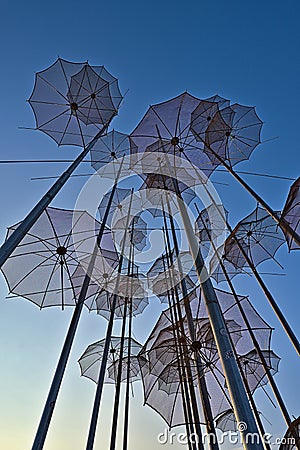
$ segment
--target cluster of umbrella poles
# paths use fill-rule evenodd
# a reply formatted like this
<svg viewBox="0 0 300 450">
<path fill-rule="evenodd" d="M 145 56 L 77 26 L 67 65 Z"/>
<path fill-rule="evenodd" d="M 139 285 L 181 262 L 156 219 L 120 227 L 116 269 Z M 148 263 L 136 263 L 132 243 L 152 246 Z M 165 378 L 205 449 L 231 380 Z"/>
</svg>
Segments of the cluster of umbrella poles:
<svg viewBox="0 0 300 450">
<path fill-rule="evenodd" d="M 300 249 L 300 178 L 293 184 L 282 212 L 274 211 L 234 169 L 235 164 L 248 159 L 260 140 L 262 124 L 254 108 L 236 104 L 217 96 L 202 100 L 186 92 L 172 99 L 150 107 L 136 128 L 128 135 L 109 129 L 112 119 L 118 112 L 122 99 L 117 80 L 102 66 L 92 66 L 87 63 L 72 63 L 59 58 L 51 67 L 36 74 L 35 86 L 29 101 L 36 117 L 36 128 L 47 134 L 60 145 L 77 145 L 83 147 L 82 151 L 22 222 L 8 228 L 7 239 L 0 249 L 0 264 L 9 288 L 9 296 L 26 298 L 41 308 L 52 306 L 74 306 L 74 311 L 32 447 L 36 450 L 43 448 L 65 370 L 84 305 L 107 319 L 106 337 L 89 345 L 79 360 L 82 375 L 97 383 L 86 447 L 91 450 L 94 444 L 103 387 L 106 382 L 115 384 L 110 450 L 115 449 L 120 413 L 121 384 L 126 383 L 123 422 L 123 450 L 128 448 L 130 389 L 132 382 L 142 379 L 145 403 L 155 410 L 170 427 L 185 425 L 187 436 L 198 435 L 198 441 L 188 439 L 188 450 L 205 449 L 201 438 L 206 432 L 216 438 L 209 441 L 210 450 L 218 449 L 217 431 L 239 430 L 245 449 L 271 449 L 263 439 L 265 430 L 261 412 L 257 408 L 253 394 L 260 388 L 273 404 L 278 404 L 287 426 L 287 436 L 294 438 L 293 444 L 282 444 L 281 449 L 300 448 L 299 419 L 293 421 L 274 379 L 280 359 L 271 348 L 272 329 L 256 310 L 247 296 L 236 294 L 233 277 L 253 275 L 295 348 L 300 353 L 299 341 L 259 272 L 257 267 L 268 259 L 277 262 L 274 255 L 285 241 L 289 250 Z M 85 210 L 67 210 L 48 206 L 81 162 L 89 153 L 95 173 L 101 175 L 109 166 L 113 180 L 111 188 L 99 198 L 96 218 Z M 227 212 L 211 193 L 209 177 L 220 166 L 225 168 L 257 202 L 257 207 L 234 227 L 230 225 Z M 165 307 L 144 344 L 133 339 L 134 317 L 143 313 L 153 296 L 157 296 Z M 161 253 L 150 260 L 153 233 L 161 230 Z M 205 205 L 197 195 L 198 185 L 210 203 Z M 121 320 L 121 334 L 113 335 L 115 320 Z M 256 433 L 259 442 L 248 442 L 247 433 Z M 127 166 L 132 170 L 131 178 L 122 177 Z M 272 388 L 273 398 L 267 393 L 266 384 Z M 248 425 L 244 430 L 239 425 L 242 421 Z"/>
</svg>

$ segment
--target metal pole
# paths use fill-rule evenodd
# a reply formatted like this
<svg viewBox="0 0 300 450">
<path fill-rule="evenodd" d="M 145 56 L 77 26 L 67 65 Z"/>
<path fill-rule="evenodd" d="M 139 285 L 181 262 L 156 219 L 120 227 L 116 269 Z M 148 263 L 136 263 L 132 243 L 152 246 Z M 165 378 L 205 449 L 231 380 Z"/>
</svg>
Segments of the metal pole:
<svg viewBox="0 0 300 450">
<path fill-rule="evenodd" d="M 125 336 L 127 312 L 128 297 L 126 297 L 124 307 L 124 315 L 122 323 L 121 338 L 120 351 L 119 356 L 117 376 L 116 385 L 114 405 L 113 414 L 113 418 L 111 432 L 110 450 L 115 450 L 118 419 L 119 405 L 120 397 L 121 383 L 123 355 L 124 353 L 124 346 Z"/>
<path fill-rule="evenodd" d="M 246 325 L 253 342 L 256 351 L 259 351 L 259 355 L 263 366 L 268 376 L 273 379 L 272 375 L 270 374 L 270 370 L 266 363 L 265 359 L 256 339 L 255 335 L 252 329 L 244 310 L 241 305 L 235 290 L 231 281 L 228 275 L 222 260 L 219 257 L 219 262 L 221 266 L 225 276 L 227 282 L 230 288 L 240 312 Z M 261 420 L 254 400 L 253 395 L 250 389 L 248 381 L 243 371 L 235 349 L 231 339 L 232 348 L 233 347 L 240 371 L 242 375 L 243 379 L 247 392 L 252 408 L 254 412 L 257 423 L 262 437 L 266 434 Z M 217 249 L 214 243 L 210 237 L 209 231 L 203 219 L 201 217 L 202 224 L 210 239 L 214 251 L 218 254 Z M 267 442 L 263 441 L 266 450 L 271 450 L 270 446 Z M 195 207 L 199 215 L 199 209 L 195 203 Z"/>
<path fill-rule="evenodd" d="M 97 386 L 95 396 L 87 442 L 86 450 L 93 450 L 98 418 L 99 411 L 105 375 L 107 361 L 108 357 L 109 349 L 112 333 L 114 318 L 114 313 L 118 296 L 116 293 L 113 296 L 109 321 L 106 333 L 105 345 L 103 350 L 102 359 Z M 125 228 L 118 269 L 118 276 L 116 282 L 115 291 L 118 292 L 118 290 L 123 261 L 126 238 L 129 223 L 131 204 L 132 206 L 132 198 L 131 196 L 127 219 Z"/>
<path fill-rule="evenodd" d="M 106 130 L 109 124 L 108 124 L 103 127 L 69 167 L 58 179 L 20 224 L 17 228 L 3 244 L 0 248 L 0 268 L 2 266 L 18 245 L 46 208 L 51 202 L 70 177 L 75 170 L 88 153 L 93 147 L 97 141 Z"/>
<path fill-rule="evenodd" d="M 209 394 L 207 388 L 204 371 L 203 370 L 203 365 L 200 358 L 198 353 L 196 353 L 196 359 L 199 391 L 204 414 L 205 418 L 206 426 L 208 434 L 214 436 L 213 442 L 209 441 L 209 445 L 212 450 L 218 450 L 219 448 L 217 441 L 217 436 L 214 424 L 213 416 L 209 399 Z M 181 282 L 183 294 L 185 311 L 187 317 L 189 330 L 192 342 L 196 340 L 194 325 L 192 314 L 190 307 L 189 301 L 187 300 L 188 292 L 186 286 L 185 280 L 183 278 Z M 168 208 L 170 222 L 174 247 L 178 262 L 180 272 L 182 277 L 183 272 L 181 263 L 177 238 L 173 218 L 171 213 L 169 201 L 166 194 L 166 200 Z M 165 219 L 165 213 L 163 210 L 164 217 Z"/>
<path fill-rule="evenodd" d="M 115 450 L 117 430 L 118 420 L 119 405 L 121 386 L 122 367 L 124 351 L 125 335 L 126 328 L 127 310 L 128 307 L 129 311 L 129 320 L 130 334 L 131 332 L 131 326 L 132 296 L 132 292 L 129 296 L 129 279 L 131 271 L 131 267 L 132 263 L 131 261 L 132 253 L 132 244 L 131 242 L 127 271 L 126 294 L 124 305 L 124 315 L 122 323 L 121 338 L 121 342 L 119 356 L 116 385 L 112 424 L 111 433 L 110 450 Z M 129 335 L 128 339 L 127 372 L 127 376 L 128 394 L 129 392 L 130 363 L 131 342 Z M 127 427 L 128 425 L 128 409 L 127 411 Z M 133 224 L 132 222 L 131 233 L 133 230 Z M 127 433 L 126 435 L 126 447 L 127 445 Z"/>
<path fill-rule="evenodd" d="M 178 197 L 178 205 L 188 240 L 190 251 L 194 259 L 194 263 L 200 283 L 210 322 L 215 339 L 231 399 L 237 421 L 246 424 L 246 429 L 241 432 L 244 448 L 248 450 L 258 450 L 263 448 L 256 422 L 253 415 L 237 363 L 231 344 L 229 335 L 222 313 L 220 306 L 211 281 L 207 273 L 204 263 L 189 217 L 182 199 Z M 257 437 L 258 443 L 249 442 L 249 435 Z M 203 274 L 205 280 L 203 282 Z"/>
<path fill-rule="evenodd" d="M 92 257 L 87 270 L 79 296 L 69 327 L 57 366 L 48 395 L 40 421 L 33 444 L 32 450 L 40 450 L 43 448 L 54 409 L 60 387 L 68 360 L 78 325 L 92 273 L 94 266 L 97 250 L 97 245 L 96 243 Z M 116 189 L 117 181 L 113 187 L 110 196 L 100 228 L 97 239 L 101 241 L 104 232 L 107 219 Z M 117 178 L 118 179 L 120 173 L 120 169 Z"/>
<path fill-rule="evenodd" d="M 173 331 L 174 341 L 176 346 L 176 351 L 180 381 L 180 385 L 183 401 L 183 405 L 189 449 L 191 446 L 197 450 L 204 450 L 203 441 L 197 402 L 194 389 L 192 373 L 189 360 L 183 350 L 180 340 L 180 332 L 182 337 L 185 337 L 185 332 L 183 326 L 183 320 L 179 303 L 179 295 L 176 287 L 172 289 L 172 295 L 173 305 L 172 305 L 169 291 L 167 291 L 168 301 L 171 315 L 171 319 L 173 323 L 173 327 L 178 324 L 180 329 L 176 326 L 176 335 L 174 328 Z M 165 231 L 165 236 L 167 240 L 168 248 L 166 245 L 166 255 L 169 268 L 170 268 L 171 264 L 170 242 L 167 229 Z M 191 436 L 194 432 L 194 427 L 198 438 L 197 443 L 191 441 Z M 172 312 L 172 306 L 174 309 L 174 318 Z M 176 301 L 175 305 L 174 291 L 175 291 Z M 163 266 L 165 271 L 164 258 L 163 260 Z M 168 257 L 168 251 L 170 256 Z M 190 399 L 191 405 L 189 402 Z"/>
</svg>

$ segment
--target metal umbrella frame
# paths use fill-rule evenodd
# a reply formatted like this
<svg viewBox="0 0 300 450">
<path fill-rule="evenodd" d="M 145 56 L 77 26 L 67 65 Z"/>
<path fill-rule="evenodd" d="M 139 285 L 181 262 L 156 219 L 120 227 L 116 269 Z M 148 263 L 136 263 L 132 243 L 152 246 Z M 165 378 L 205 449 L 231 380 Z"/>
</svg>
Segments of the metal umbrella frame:
<svg viewBox="0 0 300 450">
<path fill-rule="evenodd" d="M 84 249 L 80 250 L 87 241 L 94 242 L 97 231 L 97 226 L 94 219 L 86 211 L 77 211 L 48 207 L 32 227 L 1 269 L 6 279 L 10 293 L 27 299 L 34 303 L 41 308 L 52 306 L 72 306 L 76 305 L 77 298 L 72 276 L 78 265 L 78 251 L 83 257 L 87 256 Z M 19 223 L 8 229 L 7 238 L 17 229 Z M 75 223 L 76 229 L 76 234 L 73 233 Z"/>
</svg>

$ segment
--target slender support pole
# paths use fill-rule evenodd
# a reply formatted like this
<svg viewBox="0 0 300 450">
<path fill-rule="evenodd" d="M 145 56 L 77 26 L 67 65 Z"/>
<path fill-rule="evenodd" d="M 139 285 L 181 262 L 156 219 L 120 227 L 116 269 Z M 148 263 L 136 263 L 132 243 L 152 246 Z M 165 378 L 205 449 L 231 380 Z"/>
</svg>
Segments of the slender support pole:
<svg viewBox="0 0 300 450">
<path fill-rule="evenodd" d="M 110 316 L 107 328 L 105 343 L 102 356 L 102 360 L 100 368 L 97 386 L 95 395 L 94 402 L 90 424 L 87 443 L 86 450 L 93 450 L 98 418 L 100 405 L 102 394 L 109 349 L 112 333 L 114 318 L 114 314 L 116 306 L 118 295 L 115 293 L 113 296 L 111 307 Z M 118 292 L 120 276 L 122 269 L 126 239 L 130 216 L 130 211 L 132 203 L 132 196 L 130 202 L 124 233 L 123 241 L 120 256 L 118 270 L 118 275 L 115 288 L 115 292 Z"/>
<path fill-rule="evenodd" d="M 231 344 L 229 335 L 222 313 L 220 306 L 211 281 L 206 271 L 196 238 L 186 209 L 183 202 L 179 197 L 178 202 L 179 210 L 182 218 L 190 249 L 192 255 L 207 309 L 208 315 L 216 343 L 230 395 L 236 418 L 239 423 L 243 422 L 247 424 L 247 429 L 241 432 L 244 448 L 248 450 L 258 450 L 263 448 L 256 422 L 253 415 L 237 363 Z M 249 442 L 247 435 L 252 433 L 256 436 L 259 442 L 255 443 Z"/>
<path fill-rule="evenodd" d="M 83 159 L 93 147 L 97 141 L 106 130 L 108 126 L 107 123 L 99 132 L 63 174 L 59 178 L 25 218 L 0 248 L 0 268 L 2 266 L 18 245 L 36 221 L 41 215 L 67 181 Z"/>
<path fill-rule="evenodd" d="M 207 388 L 204 371 L 203 370 L 203 364 L 199 355 L 200 354 L 195 354 L 196 358 L 199 391 L 204 414 L 205 418 L 207 431 L 209 435 L 213 435 L 214 439 L 209 441 L 209 445 L 212 450 L 217 450 L 219 449 L 212 411 L 209 399 L 209 394 Z M 184 305 L 187 318 L 190 335 L 192 341 L 196 340 L 194 325 L 194 323 L 190 306 L 189 301 L 187 301 L 188 292 L 186 286 L 184 278 L 182 278 L 181 282 L 184 301 Z M 171 212 L 168 197 L 166 196 L 167 205 L 168 205 L 169 218 L 174 246 L 176 256 L 177 256 L 178 263 L 181 276 L 183 276 L 183 271 L 181 263 L 178 242 L 175 229 L 174 222 Z M 165 214 L 163 210 L 164 216 L 165 219 Z"/>
<path fill-rule="evenodd" d="M 129 418 L 129 414 L 130 392 L 130 377 L 131 355 L 131 349 L 132 327 L 132 299 L 130 299 L 129 304 L 129 319 L 128 340 L 128 344 L 127 367 L 126 381 L 125 404 L 124 417 L 123 440 L 123 450 L 128 450 L 128 438 Z"/>
<path fill-rule="evenodd" d="M 176 348 L 176 358 L 180 382 L 180 385 L 183 402 L 183 408 L 187 433 L 188 443 L 189 450 L 204 450 L 201 428 L 196 398 L 194 388 L 190 363 L 186 355 L 184 355 L 184 351 L 180 342 L 180 338 L 185 336 L 185 332 L 183 326 L 183 322 L 179 302 L 178 293 L 175 286 L 176 301 L 176 305 L 174 297 L 174 288 L 172 291 L 172 296 L 173 304 L 172 304 L 169 291 L 167 291 L 168 300 L 173 328 L 173 335 Z M 168 260 L 171 256 L 170 249 L 170 244 L 167 230 L 165 230 L 165 237 L 167 237 L 168 248 L 166 244 L 166 255 L 170 254 L 167 260 L 169 268 L 172 262 Z M 198 439 L 197 442 L 192 442 L 191 438 L 194 433 L 195 428 Z M 166 269 L 165 264 L 163 258 L 163 265 L 165 271 Z M 172 315 L 172 307 L 175 313 Z"/>
<path fill-rule="evenodd" d="M 129 312 L 129 322 L 131 322 L 130 316 L 132 309 L 132 298 L 129 292 L 129 282 L 131 271 L 132 244 L 131 243 L 128 265 L 127 270 L 126 295 L 124 303 L 124 314 L 122 322 L 121 339 L 118 364 L 116 384 L 115 395 L 111 433 L 110 450 L 115 450 L 117 433 L 118 419 L 120 397 L 121 387 L 121 383 L 123 358 L 124 352 L 125 337 L 127 314 L 127 308 Z M 130 350 L 131 352 L 130 338 L 128 338 L 128 351 L 127 362 L 129 365 L 127 368 L 127 377 L 128 385 L 129 387 L 130 365 Z M 133 230 L 133 222 L 132 224 L 132 232 Z M 127 440 L 127 434 L 126 436 L 126 442 Z M 125 236 L 124 239 L 125 242 Z"/>
<path fill-rule="evenodd" d="M 48 395 L 33 444 L 32 450 L 40 450 L 43 448 L 54 409 L 60 387 L 68 360 L 83 307 L 91 276 L 94 266 L 97 250 L 97 245 L 96 243 L 83 284 L 79 296 L 69 327 L 57 366 Z M 105 213 L 100 228 L 97 239 L 101 241 L 105 228 L 106 223 L 117 185 L 117 180 L 112 189 Z M 121 168 L 120 169 L 117 178 L 118 180 Z"/>
<path fill-rule="evenodd" d="M 124 315 L 122 323 L 121 338 L 118 366 L 117 375 L 115 394 L 113 413 L 113 418 L 111 431 L 110 450 L 115 450 L 117 430 L 118 421 L 119 405 L 120 399 L 121 383 L 122 369 L 124 350 L 125 335 L 126 327 L 127 311 L 128 301 L 128 297 L 126 297 L 124 307 Z"/>
<path fill-rule="evenodd" d="M 123 450 L 128 450 L 128 439 L 129 417 L 130 393 L 130 380 L 131 358 L 131 352 L 132 330 L 133 307 L 132 303 L 133 301 L 133 297 L 132 284 L 131 289 L 129 301 L 129 309 L 128 332 L 128 347 L 127 362 L 126 385 L 125 399 L 124 414 L 123 437 Z M 134 272 L 134 251 L 133 244 L 131 243 L 129 260 L 132 260 L 127 263 L 131 265 L 131 276 Z M 132 233 L 134 228 L 134 221 L 132 221 Z M 130 276 L 130 270 L 128 274 Z"/>
</svg>

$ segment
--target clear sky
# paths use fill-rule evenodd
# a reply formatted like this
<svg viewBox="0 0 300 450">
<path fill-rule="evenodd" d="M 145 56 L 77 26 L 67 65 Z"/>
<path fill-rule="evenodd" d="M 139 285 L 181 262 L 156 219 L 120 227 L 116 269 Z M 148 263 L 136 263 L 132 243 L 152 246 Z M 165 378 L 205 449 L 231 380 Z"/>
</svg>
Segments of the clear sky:
<svg viewBox="0 0 300 450">
<path fill-rule="evenodd" d="M 26 100 L 30 95 L 34 81 L 34 73 L 48 67 L 58 56 L 73 61 L 87 60 L 94 65 L 103 65 L 119 79 L 122 92 L 128 91 L 118 117 L 112 125 L 121 132 L 131 132 L 150 104 L 161 102 L 186 90 L 197 97 L 205 98 L 217 93 L 236 102 L 246 105 L 255 105 L 264 125 L 262 137 L 265 142 L 254 151 L 250 161 L 240 164 L 238 169 L 294 177 L 299 176 L 300 40 L 300 6 L 297 0 L 277 1 L 178 1 L 126 2 L 72 1 L 28 2 L 2 0 L 0 8 L 1 84 L 0 159 L 74 158 L 79 148 L 57 148 L 53 140 L 39 132 L 20 130 L 20 126 L 34 127 L 34 117 Z M 5 300 L 7 289 L 3 276 L 0 280 L 0 448 L 4 450 L 21 450 L 30 448 L 55 365 L 71 315 L 71 309 L 64 312 L 54 308 L 41 311 L 24 299 Z M 105 320 L 84 312 L 44 450 L 79 450 L 84 448 L 95 387 L 93 383 L 80 377 L 76 361 L 88 344 L 102 338 L 105 332 Z M 50 185 L 51 181 L 31 181 L 31 177 L 57 175 L 63 171 L 65 164 L 26 164 L 20 165 L 0 165 L 0 239 L 4 240 L 6 227 L 20 221 Z M 236 279 L 240 294 L 248 294 L 259 311 L 275 329 L 272 348 L 282 357 L 280 372 L 276 378 L 291 414 L 299 415 L 299 361 L 254 280 Z M 299 332 L 299 252 L 289 254 L 285 245 L 276 255 L 285 268 L 284 275 L 264 277 L 294 329 Z M 130 450 L 157 450 L 163 447 L 156 442 L 156 435 L 164 430 L 165 424 L 154 412 L 143 406 L 141 386 L 136 382 L 130 426 Z M 230 210 L 230 220 L 233 225 L 255 207 L 255 203 L 228 175 L 216 174 L 214 180 L 229 184 L 217 187 L 225 206 Z M 247 175 L 246 180 L 276 209 L 282 209 L 291 182 Z M 95 449 L 106 449 L 107 445 L 113 389 L 106 387 Z M 273 425 L 265 424 L 273 435 L 283 434 L 284 426 L 279 413 L 260 392 L 257 397 L 259 408 Z M 72 208 L 85 178 L 73 178 L 53 203 L 57 207 Z M 136 339 L 143 340 L 152 327 L 160 310 L 159 302 L 154 301 L 147 312 L 147 319 L 139 318 L 133 323 Z M 281 272 L 275 265 L 266 263 L 260 267 L 263 272 Z M 87 163 L 78 170 L 84 173 L 91 171 Z M 183 446 L 167 446 L 163 448 L 179 449 Z"/>
</svg>

